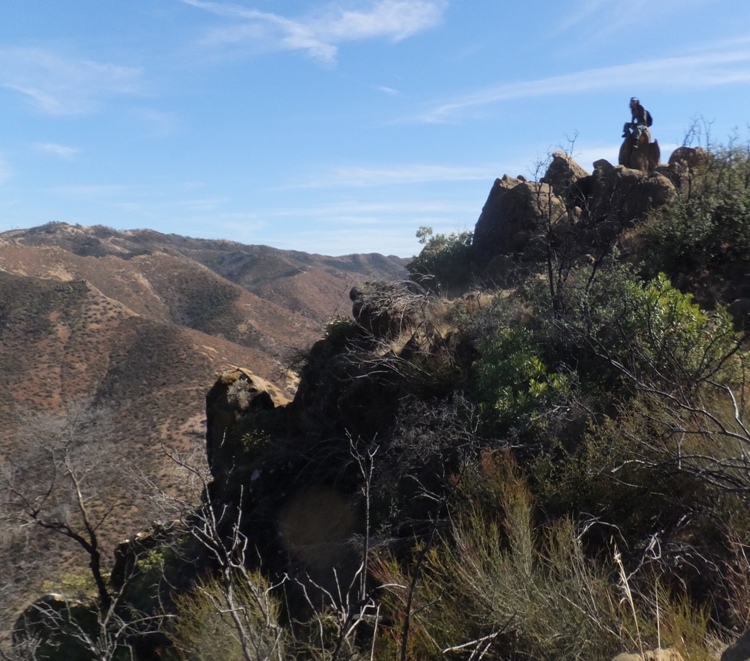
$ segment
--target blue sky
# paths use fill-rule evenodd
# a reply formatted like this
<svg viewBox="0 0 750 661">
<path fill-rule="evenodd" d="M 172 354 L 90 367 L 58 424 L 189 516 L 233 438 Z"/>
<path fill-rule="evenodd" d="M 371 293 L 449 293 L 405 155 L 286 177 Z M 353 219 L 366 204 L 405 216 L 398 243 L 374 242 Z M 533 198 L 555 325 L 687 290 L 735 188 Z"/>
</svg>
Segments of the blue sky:
<svg viewBox="0 0 750 661">
<path fill-rule="evenodd" d="M 616 162 L 622 124 L 629 119 L 628 98 L 638 96 L 655 117 L 653 132 L 667 156 L 698 117 L 715 143 L 747 139 L 750 103 L 750 3 L 745 0 L 542 0 L 511 3 L 473 0 L 126 0 L 2 0 L 0 7 L 0 231 L 58 221 L 127 229 L 146 228 L 204 238 L 219 238 L 327 254 L 378 252 L 408 256 L 420 250 L 414 234 L 421 224 L 446 232 L 472 228 L 495 178 L 504 174 L 533 176 L 537 163 L 560 146 L 569 147 L 586 170 L 598 157 Z"/>
</svg>

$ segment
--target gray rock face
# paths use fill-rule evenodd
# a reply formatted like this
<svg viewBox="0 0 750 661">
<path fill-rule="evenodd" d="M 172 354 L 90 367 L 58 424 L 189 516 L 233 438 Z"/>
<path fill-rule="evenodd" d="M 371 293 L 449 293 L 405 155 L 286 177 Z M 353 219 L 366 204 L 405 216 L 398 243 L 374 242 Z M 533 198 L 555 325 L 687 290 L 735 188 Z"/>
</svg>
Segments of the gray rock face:
<svg viewBox="0 0 750 661">
<path fill-rule="evenodd" d="M 588 203 L 588 215 L 594 222 L 613 221 L 620 227 L 628 227 L 638 220 L 642 220 L 649 211 L 670 202 L 676 194 L 676 188 L 668 178 L 657 172 L 647 173 L 622 166 L 613 167 L 608 165 L 598 167 L 591 183 L 591 193 Z"/>
<path fill-rule="evenodd" d="M 543 178 L 537 183 L 506 176 L 495 181 L 475 227 L 472 249 L 472 263 L 475 274 L 497 281 L 524 270 L 524 266 L 545 257 L 549 245 L 556 250 L 563 244 L 568 252 L 566 258 L 573 259 L 612 243 L 622 230 L 645 218 L 648 212 L 673 200 L 677 193 L 672 168 L 648 169 L 634 169 L 600 160 L 594 163 L 594 173 L 590 175 L 565 153 L 556 152 Z"/>
<path fill-rule="evenodd" d="M 555 194 L 552 186 L 547 183 L 522 181 L 506 176 L 496 180 L 485 204 L 475 227 L 473 245 L 474 249 L 473 260 L 480 269 L 485 267 L 493 257 L 504 254 L 521 253 L 527 246 L 534 235 L 545 225 L 557 223 L 566 212 L 565 205 Z"/>
<path fill-rule="evenodd" d="M 585 194 L 585 187 L 581 187 L 580 182 L 585 181 L 590 175 L 566 153 L 557 151 L 553 154 L 551 162 L 541 182 L 549 184 L 552 188 L 555 195 L 562 199 L 567 203 L 576 205 Z"/>
<path fill-rule="evenodd" d="M 733 644 L 725 650 L 721 657 L 721 661 L 750 661 L 750 630 L 748 630 Z"/>
</svg>

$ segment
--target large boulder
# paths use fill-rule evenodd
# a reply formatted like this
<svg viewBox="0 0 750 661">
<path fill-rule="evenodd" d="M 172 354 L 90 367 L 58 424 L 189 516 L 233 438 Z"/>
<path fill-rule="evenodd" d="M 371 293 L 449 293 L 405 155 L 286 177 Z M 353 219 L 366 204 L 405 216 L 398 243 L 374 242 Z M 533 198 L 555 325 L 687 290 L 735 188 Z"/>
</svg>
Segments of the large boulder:
<svg viewBox="0 0 750 661">
<path fill-rule="evenodd" d="M 658 141 L 652 141 L 650 131 L 646 128 L 644 133 L 639 140 L 633 133 L 625 137 L 619 152 L 618 164 L 632 169 L 636 169 L 645 172 L 650 172 L 657 168 L 660 162 L 660 149 Z"/>
<path fill-rule="evenodd" d="M 481 271 L 497 255 L 518 255 L 522 259 L 531 259 L 541 256 L 532 239 L 545 226 L 558 223 L 566 214 L 566 207 L 549 183 L 524 181 L 506 176 L 495 181 L 475 227 L 472 249 L 474 262 Z"/>
<path fill-rule="evenodd" d="M 591 193 L 587 213 L 588 217 L 594 224 L 607 223 L 612 225 L 612 230 L 616 233 L 638 221 L 644 219 L 649 211 L 672 201 L 676 194 L 676 188 L 670 179 L 657 172 L 647 172 L 622 166 L 614 166 L 602 160 L 595 163 L 595 172 L 591 182 Z"/>
<path fill-rule="evenodd" d="M 669 168 L 687 167 L 685 168 L 695 169 L 705 165 L 709 162 L 709 153 L 699 147 L 694 148 L 685 146 L 681 146 L 673 151 L 668 161 Z"/>
<path fill-rule="evenodd" d="M 95 605 L 66 597 L 62 594 L 50 593 L 27 606 L 15 622 L 12 633 L 13 647 L 18 656 L 13 658 L 54 659 L 69 659 L 74 660 L 91 658 L 80 635 L 82 631 L 92 635 L 96 632 L 98 625 Z"/>
<path fill-rule="evenodd" d="M 683 146 L 674 150 L 670 156 L 668 163 L 668 176 L 684 194 L 690 194 L 696 178 L 700 176 L 710 164 L 711 155 L 700 147 L 695 148 Z"/>
<path fill-rule="evenodd" d="M 237 456 L 241 454 L 241 439 L 232 438 L 232 430 L 243 417 L 254 412 L 273 409 L 276 404 L 285 403 L 271 384 L 244 368 L 235 367 L 220 374 L 217 380 L 206 396 L 206 410 L 207 420 L 206 443 L 207 457 L 210 470 L 215 480 L 223 477 L 234 468 Z"/>
<path fill-rule="evenodd" d="M 574 159 L 564 152 L 558 151 L 553 154 L 550 163 L 544 176 L 540 182 L 550 184 L 555 195 L 566 202 L 570 206 L 580 206 L 587 194 L 587 186 L 589 174 Z"/>
<path fill-rule="evenodd" d="M 721 661 L 750 661 L 750 630 L 748 630 L 736 641 L 725 650 L 721 657 Z"/>
<path fill-rule="evenodd" d="M 432 299 L 425 294 L 420 285 L 413 282 L 396 282 L 366 281 L 352 288 L 349 295 L 352 302 L 352 314 L 356 322 L 362 329 L 376 338 L 388 340 L 410 331 L 424 323 Z"/>
</svg>

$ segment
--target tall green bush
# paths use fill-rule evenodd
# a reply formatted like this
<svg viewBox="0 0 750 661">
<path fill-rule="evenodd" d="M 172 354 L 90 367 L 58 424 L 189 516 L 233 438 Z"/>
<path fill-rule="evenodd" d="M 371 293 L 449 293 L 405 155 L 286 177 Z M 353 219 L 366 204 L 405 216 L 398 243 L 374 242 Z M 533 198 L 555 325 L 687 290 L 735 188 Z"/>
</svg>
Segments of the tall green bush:
<svg viewBox="0 0 750 661">
<path fill-rule="evenodd" d="M 731 264 L 747 264 L 750 259 L 750 149 L 733 145 L 715 150 L 706 156 L 703 163 L 683 174 L 683 180 L 678 201 L 655 210 L 640 231 L 641 257 L 646 265 L 646 271 L 653 275 L 655 269 L 664 270 L 671 276 L 684 272 L 688 277 L 701 276 Z"/>
<path fill-rule="evenodd" d="M 447 291 L 468 285 L 471 280 L 471 249 L 473 233 L 469 231 L 447 234 L 434 234 L 433 229 L 423 225 L 417 232 L 417 238 L 424 247 L 420 253 L 407 267 L 413 280 L 431 288 Z"/>
</svg>

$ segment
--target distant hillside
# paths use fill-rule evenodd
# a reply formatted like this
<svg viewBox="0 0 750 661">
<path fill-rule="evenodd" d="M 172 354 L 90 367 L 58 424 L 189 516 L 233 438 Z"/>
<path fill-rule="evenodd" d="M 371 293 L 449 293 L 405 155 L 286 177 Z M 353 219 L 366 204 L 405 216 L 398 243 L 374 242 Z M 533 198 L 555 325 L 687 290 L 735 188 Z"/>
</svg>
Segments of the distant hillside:
<svg viewBox="0 0 750 661">
<path fill-rule="evenodd" d="M 139 479 L 149 480 L 176 496 L 196 492 L 175 480 L 174 463 L 166 453 L 194 453 L 194 461 L 205 462 L 204 394 L 216 373 L 230 365 L 251 365 L 255 373 L 267 381 L 278 404 L 290 400 L 296 389 L 296 375 L 289 368 L 296 354 L 305 350 L 321 336 L 326 319 L 349 310 L 348 292 L 357 281 L 374 278 L 398 279 L 404 276 L 403 259 L 373 255 L 329 257 L 221 241 L 199 240 L 147 231 L 118 232 L 101 226 L 91 228 L 55 223 L 41 227 L 0 233 L 0 461 L 13 465 L 40 438 L 34 430 L 41 415 L 65 421 L 82 407 L 108 418 L 107 439 L 118 451 L 111 461 L 126 460 L 129 466 L 118 474 L 132 491 Z M 155 511 L 142 504 L 118 515 L 118 526 L 109 529 L 108 548 L 120 538 L 148 524 Z M 56 564 L 65 554 L 48 559 L 38 578 L 59 573 Z"/>
<path fill-rule="evenodd" d="M 150 269 L 150 273 L 163 272 L 174 264 L 166 261 L 167 257 L 203 266 L 261 298 L 321 323 L 337 310 L 345 314 L 349 307 L 348 291 L 355 282 L 364 278 L 390 280 L 405 277 L 408 259 L 371 253 L 335 257 L 220 240 L 196 239 L 173 234 L 167 235 L 150 230 L 118 231 L 102 226 L 89 227 L 73 226 L 63 223 L 52 223 L 27 230 L 14 230 L 0 234 L 0 267 L 9 270 L 6 260 L 11 264 L 20 247 L 32 248 L 60 248 L 68 257 L 119 259 L 118 269 L 128 271 L 125 262 L 136 260 L 133 271 L 139 271 L 141 263 L 154 264 L 143 258 L 150 257 L 161 265 Z M 88 263 L 87 276 L 108 271 L 98 261 L 82 260 L 77 268 L 82 269 Z M 26 274 L 55 277 L 53 269 L 46 269 L 49 276 L 37 271 L 38 265 Z M 133 292 L 140 296 L 140 287 Z"/>
</svg>

